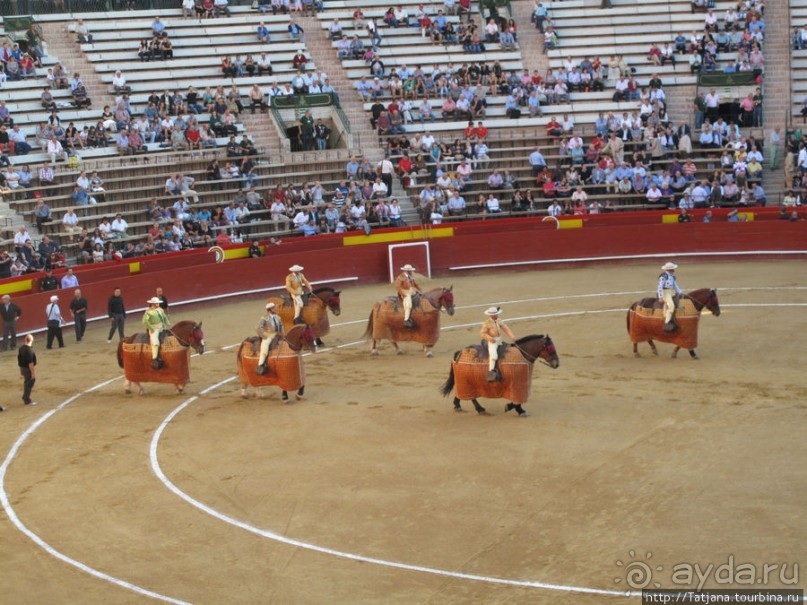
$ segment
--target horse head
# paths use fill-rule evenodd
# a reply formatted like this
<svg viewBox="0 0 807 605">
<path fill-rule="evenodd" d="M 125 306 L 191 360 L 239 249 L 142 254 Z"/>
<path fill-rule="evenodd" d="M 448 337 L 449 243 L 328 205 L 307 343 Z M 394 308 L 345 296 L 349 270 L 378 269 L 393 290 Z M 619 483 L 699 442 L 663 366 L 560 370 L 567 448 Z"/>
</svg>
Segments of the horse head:
<svg viewBox="0 0 807 605">
<path fill-rule="evenodd" d="M 541 359 L 554 369 L 559 368 L 559 357 L 554 344 L 549 335 L 530 335 L 516 341 L 515 345 L 531 364 L 539 358 Z"/>
<path fill-rule="evenodd" d="M 309 325 L 305 324 L 302 324 L 291 327 L 286 334 L 285 339 L 291 349 L 297 352 L 304 346 L 309 350 L 314 350 L 316 338 L 313 328 Z"/>
<path fill-rule="evenodd" d="M 706 304 L 706 306 L 709 310 L 714 316 L 719 316 L 721 312 L 720 308 L 719 301 L 717 294 L 716 289 L 709 289 L 709 298 Z"/>
<path fill-rule="evenodd" d="M 438 299 L 438 304 L 439 308 L 445 308 L 448 315 L 453 316 L 455 311 L 454 303 L 453 290 L 453 285 L 448 288 L 443 288 L 441 293 Z"/>
<path fill-rule="evenodd" d="M 339 316 L 341 313 L 340 291 L 333 290 L 330 298 L 325 302 L 330 310 L 335 316 Z"/>
<path fill-rule="evenodd" d="M 189 336 L 188 342 L 193 349 L 199 354 L 204 354 L 205 348 L 205 343 L 204 334 L 202 330 L 202 321 L 197 324 L 194 324 L 193 328 Z"/>
</svg>

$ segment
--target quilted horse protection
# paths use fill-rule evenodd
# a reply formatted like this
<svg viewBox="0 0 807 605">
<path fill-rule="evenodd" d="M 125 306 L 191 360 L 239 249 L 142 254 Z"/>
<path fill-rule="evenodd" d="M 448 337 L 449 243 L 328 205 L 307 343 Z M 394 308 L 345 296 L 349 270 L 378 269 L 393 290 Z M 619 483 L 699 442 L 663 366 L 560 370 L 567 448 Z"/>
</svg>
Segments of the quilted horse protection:
<svg viewBox="0 0 807 605">
<path fill-rule="evenodd" d="M 243 341 L 237 352 L 237 361 L 240 384 L 248 384 L 254 387 L 271 386 L 277 386 L 285 391 L 296 391 L 305 385 L 305 373 L 303 361 L 301 355 L 292 349 L 285 340 L 280 340 L 277 346 L 271 349 L 267 358 L 267 364 L 269 371 L 262 376 L 255 373 L 260 354 L 260 338 L 252 337 Z"/>
<path fill-rule="evenodd" d="M 330 329 L 327 305 L 315 295 L 311 294 L 305 294 L 302 296 L 304 305 L 301 314 L 304 323 L 312 327 L 316 339 L 330 334 Z M 290 330 L 294 325 L 294 309 L 292 301 L 288 294 L 283 294 L 277 297 L 270 297 L 267 302 L 274 302 L 276 305 L 277 312 L 280 317 L 286 331 Z"/>
<path fill-rule="evenodd" d="M 426 297 L 421 295 L 413 297 L 413 306 L 411 318 L 416 324 L 416 328 L 408 328 L 404 326 L 404 310 L 400 299 L 396 296 L 389 297 L 374 305 L 373 312 L 373 323 L 372 340 L 388 340 L 398 342 L 415 342 L 432 347 L 439 338 L 439 328 L 440 310 L 432 305 Z"/>
<path fill-rule="evenodd" d="M 698 342 L 698 327 L 700 315 L 691 300 L 684 299 L 679 304 L 673 317 L 678 327 L 675 332 L 667 332 L 663 331 L 664 319 L 663 309 L 658 307 L 650 308 L 638 306 L 631 308 L 630 312 L 631 316 L 629 333 L 632 343 L 646 342 L 650 339 L 673 344 L 687 350 L 696 349 Z"/>
<path fill-rule="evenodd" d="M 517 404 L 525 404 L 529 398 L 534 364 L 527 361 L 515 347 L 509 347 L 503 356 L 499 357 L 498 367 L 502 377 L 502 381 L 488 382 L 486 378 L 488 370 L 488 355 L 476 347 L 466 347 L 452 363 L 455 383 L 455 394 L 461 400 L 469 400 L 478 398 L 505 399 Z"/>
<path fill-rule="evenodd" d="M 141 333 L 133 335 L 131 343 L 123 342 L 122 349 L 125 378 L 131 382 L 151 382 L 184 385 L 189 381 L 190 353 L 190 346 L 181 344 L 179 340 L 169 332 L 161 332 L 160 358 L 164 361 L 164 366 L 159 370 L 152 369 L 151 345 L 147 334 Z"/>
</svg>

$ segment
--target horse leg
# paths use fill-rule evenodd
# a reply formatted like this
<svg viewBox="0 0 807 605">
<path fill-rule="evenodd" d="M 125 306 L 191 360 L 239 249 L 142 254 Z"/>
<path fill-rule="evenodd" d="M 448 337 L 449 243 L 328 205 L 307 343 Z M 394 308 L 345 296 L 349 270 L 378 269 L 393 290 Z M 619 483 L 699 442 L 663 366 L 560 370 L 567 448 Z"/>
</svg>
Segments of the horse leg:
<svg viewBox="0 0 807 605">
<path fill-rule="evenodd" d="M 247 384 L 242 382 L 241 387 L 240 394 L 243 399 L 247 399 L 248 397 L 247 388 Z"/>
<path fill-rule="evenodd" d="M 393 341 L 392 342 L 394 349 L 395 347 L 396 355 L 403 355 L 403 350 L 399 347 L 397 342 Z"/>
<path fill-rule="evenodd" d="M 673 359 L 677 358 L 677 354 L 680 349 L 680 347 L 678 346 L 676 346 L 673 351 L 671 356 Z"/>
<path fill-rule="evenodd" d="M 521 404 L 513 404 L 513 409 L 517 412 L 519 417 L 524 418 L 529 416 L 525 410 L 523 408 Z"/>
<path fill-rule="evenodd" d="M 476 412 L 480 415 L 489 415 L 484 407 L 481 406 L 476 399 L 471 400 L 474 406 Z"/>
<path fill-rule="evenodd" d="M 315 344 L 318 346 L 324 346 L 324 343 L 321 338 L 317 337 L 315 341 Z"/>
<path fill-rule="evenodd" d="M 691 349 L 693 350 L 689 350 L 689 352 L 691 359 L 695 360 L 699 360 L 700 359 L 698 355 L 697 354 L 695 349 Z"/>
<path fill-rule="evenodd" d="M 431 349 L 432 348 L 427 345 L 424 345 L 423 349 L 425 353 L 427 358 L 431 358 L 433 357 L 433 353 Z"/>
<path fill-rule="evenodd" d="M 284 390 L 283 389 L 281 398 L 284 403 L 288 403 L 289 401 L 289 399 L 287 391 Z"/>
<path fill-rule="evenodd" d="M 124 390 L 125 394 L 131 394 L 131 384 L 132 384 L 129 380 L 125 379 L 124 380 Z"/>
<path fill-rule="evenodd" d="M 304 385 L 300 387 L 301 388 L 297 391 L 296 398 L 298 400 L 304 399 L 303 398 L 305 389 L 305 385 Z"/>
<path fill-rule="evenodd" d="M 638 343 L 633 343 L 633 351 L 634 357 L 641 357 L 640 353 L 638 351 Z"/>
<path fill-rule="evenodd" d="M 184 391 L 185 384 L 175 384 L 176 393 L 178 394 L 182 394 Z"/>
<path fill-rule="evenodd" d="M 654 356 L 658 356 L 658 350 L 653 340 L 652 339 L 648 341 L 648 343 L 651 347 L 652 353 Z"/>
<path fill-rule="evenodd" d="M 147 393 L 146 392 L 141 383 L 133 383 L 137 386 L 138 390 L 138 395 L 143 396 Z"/>
<path fill-rule="evenodd" d="M 465 410 L 462 409 L 460 399 L 457 397 L 455 397 L 453 403 L 455 412 L 463 413 Z"/>
<path fill-rule="evenodd" d="M 371 355 L 376 356 L 379 354 L 377 348 L 377 341 L 373 338 L 371 345 Z"/>
</svg>

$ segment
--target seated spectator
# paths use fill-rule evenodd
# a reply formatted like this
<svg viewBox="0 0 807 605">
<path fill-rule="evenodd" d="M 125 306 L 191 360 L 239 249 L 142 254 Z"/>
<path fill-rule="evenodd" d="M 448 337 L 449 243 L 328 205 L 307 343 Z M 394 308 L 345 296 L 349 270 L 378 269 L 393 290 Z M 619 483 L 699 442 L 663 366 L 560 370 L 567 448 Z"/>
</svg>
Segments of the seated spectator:
<svg viewBox="0 0 807 605">
<path fill-rule="evenodd" d="M 93 44 L 93 37 L 86 23 L 84 23 L 83 19 L 79 18 L 75 24 L 74 31 L 77 36 L 77 41 L 80 43 L 86 43 Z"/>
</svg>

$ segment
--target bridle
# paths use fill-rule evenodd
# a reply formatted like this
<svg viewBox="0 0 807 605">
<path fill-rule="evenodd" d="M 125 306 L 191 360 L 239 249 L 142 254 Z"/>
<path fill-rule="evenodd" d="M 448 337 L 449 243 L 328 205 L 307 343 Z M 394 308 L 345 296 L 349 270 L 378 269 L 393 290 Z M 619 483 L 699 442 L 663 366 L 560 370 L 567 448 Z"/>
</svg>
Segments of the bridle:
<svg viewBox="0 0 807 605">
<path fill-rule="evenodd" d="M 541 357 L 540 354 L 534 356 L 525 351 L 519 344 L 513 342 L 512 346 L 519 350 L 529 363 L 535 363 L 537 360 L 551 368 L 551 364 Z M 554 344 L 549 340 L 542 350 L 546 350 L 551 353 L 554 349 Z"/>
</svg>

